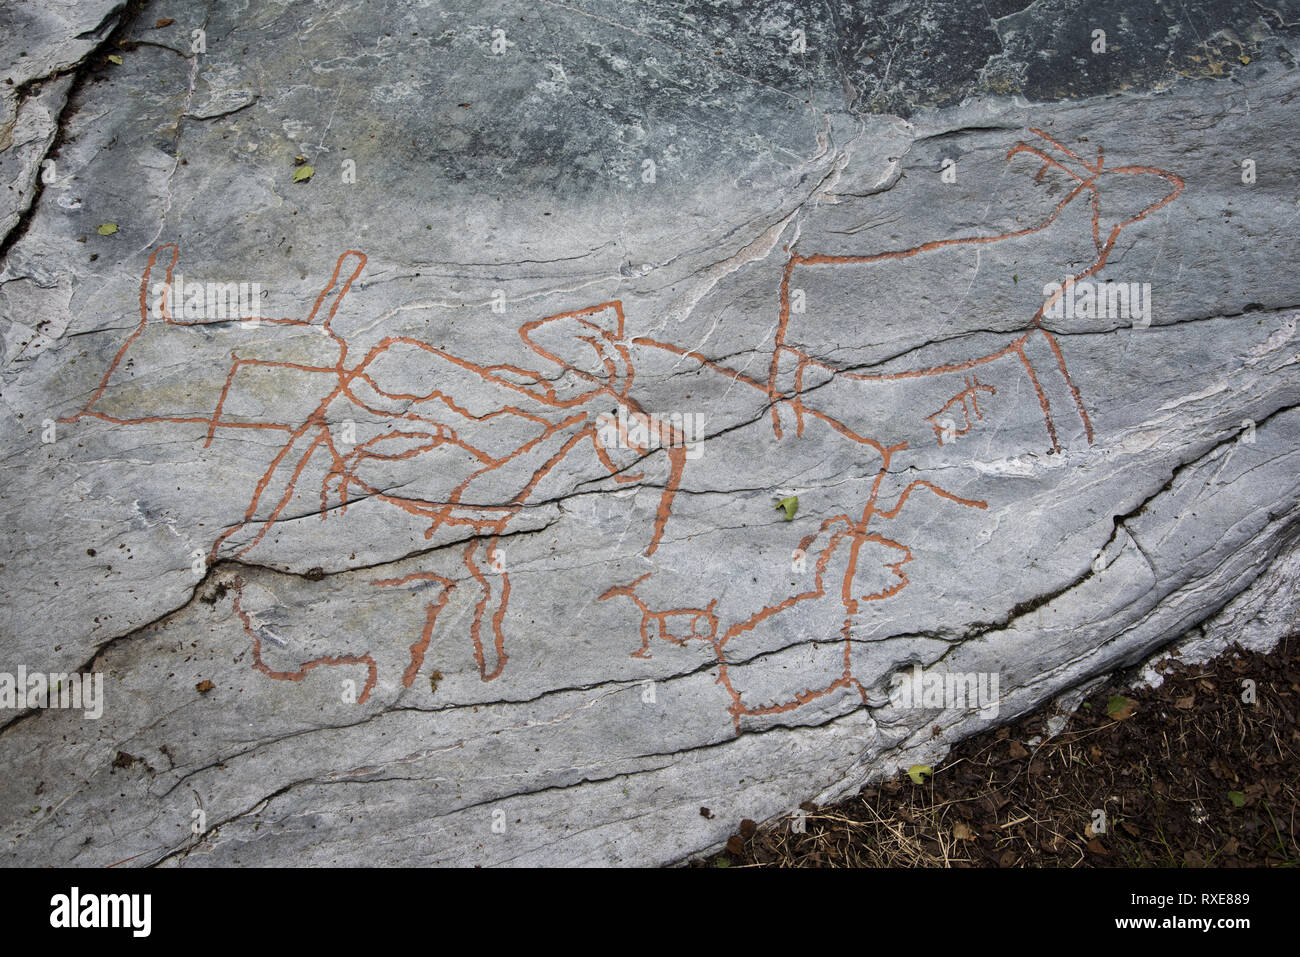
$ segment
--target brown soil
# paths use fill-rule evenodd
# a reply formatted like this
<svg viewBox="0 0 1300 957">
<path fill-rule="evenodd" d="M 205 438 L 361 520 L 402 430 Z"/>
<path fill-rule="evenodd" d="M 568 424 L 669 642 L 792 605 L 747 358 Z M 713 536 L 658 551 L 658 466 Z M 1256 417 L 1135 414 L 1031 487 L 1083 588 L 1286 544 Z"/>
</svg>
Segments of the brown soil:
<svg viewBox="0 0 1300 957">
<path fill-rule="evenodd" d="M 795 833 L 789 817 L 761 825 L 745 820 L 724 853 L 694 863 L 698 866 L 835 867 L 1099 867 L 1132 866 L 1295 867 L 1300 862 L 1300 640 L 1297 633 L 1266 655 L 1235 648 L 1204 665 L 1165 664 L 1162 686 L 1132 690 L 1135 675 L 1116 676 L 1088 697 L 1061 733 L 1033 747 L 1029 740 L 1046 734 L 1046 712 L 1034 713 L 1009 726 L 962 741 L 921 785 L 905 774 L 863 788 L 857 796 L 826 807 L 804 804 L 806 833 Z M 1105 810 L 1105 830 L 1092 828 L 1095 809 Z M 1254 681 L 1255 703 L 1243 701 L 1246 680 Z"/>
</svg>

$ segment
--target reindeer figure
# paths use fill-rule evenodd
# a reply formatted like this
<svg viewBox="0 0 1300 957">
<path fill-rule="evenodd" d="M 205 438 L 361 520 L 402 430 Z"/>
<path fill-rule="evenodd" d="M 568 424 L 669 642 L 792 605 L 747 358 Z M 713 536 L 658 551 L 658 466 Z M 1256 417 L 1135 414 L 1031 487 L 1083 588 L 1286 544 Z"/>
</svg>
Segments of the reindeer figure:
<svg viewBox="0 0 1300 957">
<path fill-rule="evenodd" d="M 1094 429 L 1078 388 L 1070 375 L 1058 340 L 1042 324 L 1044 314 L 1057 304 L 1067 286 L 1096 274 L 1105 266 L 1123 230 L 1172 202 L 1186 187 L 1181 176 L 1150 166 L 1130 165 L 1106 168 L 1103 149 L 1099 147 L 1096 161 L 1091 163 L 1036 127 L 1031 131 L 1047 144 L 1044 148 L 1020 142 L 1006 153 L 1006 162 L 1025 154 L 1041 162 L 1035 180 L 1040 182 L 1049 169 L 1061 170 L 1074 184 L 1051 212 L 1035 225 L 1002 234 L 937 239 L 906 248 L 867 255 L 834 255 L 791 250 L 783 270 L 778 299 L 778 324 L 767 380 L 758 379 L 708 359 L 697 352 L 646 337 L 634 342 L 686 357 L 765 394 L 770 405 L 773 434 L 779 439 L 784 435 L 781 410 L 793 412 L 796 434 L 802 436 L 807 419 L 819 420 L 854 441 L 862 439 L 843 423 L 844 415 L 819 409 L 805 395 L 815 377 L 818 387 L 831 379 L 888 386 L 948 376 L 962 383 L 968 373 L 993 364 L 1020 366 L 1039 403 L 1051 451 L 1061 451 L 1056 418 L 1042 380 L 1044 372 L 1031 358 L 1031 351 L 1041 343 L 1064 384 L 1091 445 Z M 909 259 L 957 247 L 980 246 L 1029 237 L 1053 227 L 1070 204 L 1085 196 L 1091 209 L 1091 244 L 1096 255 L 1090 265 L 1066 277 L 1028 320 L 1026 330 L 993 352 L 942 365 L 885 373 L 847 372 L 816 358 L 790 341 L 792 317 L 791 302 L 792 278 L 798 270 L 859 266 Z M 1102 232 L 1102 183 L 1107 177 L 1157 176 L 1172 187 L 1162 198 L 1119 220 Z M 852 401 L 850 394 L 840 394 L 840 407 Z M 944 428 L 935 427 L 936 438 L 942 445 Z M 955 400 L 964 392 L 956 386 Z"/>
<path fill-rule="evenodd" d="M 461 561 L 480 593 L 470 631 L 481 680 L 495 680 L 508 662 L 503 625 L 510 593 L 509 573 L 495 561 L 498 541 L 555 467 L 585 446 L 616 483 L 641 482 L 644 473 L 629 473 L 614 457 L 635 460 L 663 447 L 670 464 L 645 555 L 653 555 L 661 540 L 689 453 L 685 438 L 674 426 L 647 414 L 630 394 L 635 376 L 625 338 L 622 302 L 615 300 L 527 322 L 518 331 L 524 345 L 560 371 L 567 393 L 542 371 L 473 362 L 407 336 L 386 337 L 355 359 L 333 323 L 343 299 L 366 265 L 365 255 L 352 249 L 342 254 L 307 318 L 259 318 L 258 323 L 318 328 L 335 361 L 291 361 L 240 356 L 235 351 L 210 415 L 175 414 L 114 414 L 104 410 L 106 391 L 131 350 L 153 327 L 226 324 L 180 320 L 172 315 L 170 287 L 179 253 L 175 245 L 164 245 L 151 254 L 140 284 L 140 323 L 117 352 L 89 402 L 66 422 L 92 417 L 117 424 L 190 423 L 206 425 L 205 448 L 222 429 L 255 429 L 281 433 L 283 441 L 254 487 L 242 521 L 222 531 L 209 550 L 209 565 L 228 555 L 240 559 L 257 547 L 282 517 L 315 459 L 324 470 L 319 486 L 320 520 L 346 513 L 350 496 L 373 498 L 426 524 L 425 539 L 444 529 L 471 533 Z M 289 421 L 277 421 L 266 411 L 252 418 L 227 413 L 232 398 L 262 369 L 316 383 L 301 390 L 306 402 Z M 474 414 L 446 386 L 413 391 L 385 362 L 402 349 L 424 357 L 420 375 L 439 383 L 455 372 L 498 395 L 494 409 Z M 412 648 L 402 683 L 409 688 L 421 668 L 438 616 L 458 583 L 444 576 L 422 571 L 373 582 L 378 588 L 433 583 L 440 587 L 440 597 L 427 603 L 425 627 Z M 236 583 L 236 609 L 253 643 L 255 668 L 273 678 L 297 681 L 318 664 L 369 664 L 369 676 L 359 700 L 367 699 L 378 677 L 370 655 L 318 658 L 291 672 L 273 671 L 261 661 L 261 635 L 242 605 L 243 583 Z M 444 481 L 436 499 L 384 491 L 367 472 L 417 460 Z M 365 415 L 386 427 L 351 448 L 338 436 L 340 422 Z M 148 299 L 160 257 L 166 271 L 154 309 L 161 323 L 150 323 Z M 489 448 L 505 422 L 518 437 L 505 448 Z M 485 570 L 482 554 L 501 582 L 495 589 Z M 491 621 L 491 652 L 485 650 L 484 619 Z M 611 406 L 624 410 L 618 418 L 608 413 Z M 575 349 L 588 350 L 586 364 Z"/>
</svg>

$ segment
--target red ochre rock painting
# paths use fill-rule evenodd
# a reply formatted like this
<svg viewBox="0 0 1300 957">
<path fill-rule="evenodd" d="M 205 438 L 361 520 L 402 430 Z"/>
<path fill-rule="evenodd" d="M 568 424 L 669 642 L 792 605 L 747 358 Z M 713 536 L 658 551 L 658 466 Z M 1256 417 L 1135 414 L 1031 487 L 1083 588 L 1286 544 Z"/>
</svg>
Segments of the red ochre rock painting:
<svg viewBox="0 0 1300 957">
<path fill-rule="evenodd" d="M 483 365 L 406 336 L 385 337 L 362 355 L 351 356 L 348 340 L 331 326 L 342 302 L 367 263 L 362 251 L 346 250 L 305 318 L 262 318 L 262 324 L 317 327 L 338 350 L 333 365 L 232 357 L 223 387 L 211 415 L 114 416 L 98 408 L 120 366 L 149 323 L 148 295 L 157 268 L 170 288 L 180 249 L 169 243 L 157 248 L 147 261 L 140 284 L 138 325 L 122 344 L 86 405 L 63 423 L 93 418 L 124 426 L 187 422 L 206 426 L 205 448 L 221 428 L 277 432 L 284 441 L 252 491 L 242 522 L 226 529 L 212 544 L 207 561 L 247 555 L 279 520 L 313 456 L 325 456 L 330 467 L 320 487 L 321 519 L 326 519 L 331 491 L 344 512 L 353 490 L 427 522 L 426 539 L 443 527 L 473 533 L 460 558 L 470 577 L 459 582 L 424 570 L 371 583 L 381 588 L 434 582 L 440 595 L 426 604 L 425 626 L 412 644 L 402 684 L 409 688 L 422 667 L 439 616 L 455 588 L 472 584 L 480 593 L 469 629 L 481 681 L 497 680 L 509 660 L 503 627 L 512 588 L 508 571 L 487 574 L 499 541 L 546 475 L 578 447 L 589 446 L 615 482 L 637 482 L 644 475 L 623 473 L 609 455 L 610 403 L 628 410 L 616 427 L 620 447 L 644 454 L 660 446 L 669 458 L 669 470 L 643 554 L 653 556 L 661 542 L 687 462 L 686 442 L 665 420 L 648 414 L 631 394 L 635 377 L 621 300 L 613 300 L 526 322 L 517 333 L 533 354 L 582 381 L 582 392 L 565 397 L 538 371 L 510 365 Z M 1090 204 L 1095 261 L 1064 281 L 1080 281 L 1103 269 L 1123 230 L 1173 201 L 1186 187 L 1179 175 L 1150 166 L 1105 167 L 1102 148 L 1091 162 L 1036 128 L 1042 146 L 1020 142 L 1005 155 L 1007 161 L 1024 154 L 1041 163 L 1036 180 L 1052 168 L 1065 172 L 1074 185 L 1042 222 L 1013 232 L 931 240 L 908 248 L 860 256 L 813 253 L 789 248 L 776 303 L 778 327 L 767 379 L 756 378 L 668 342 L 641 337 L 630 343 L 686 357 L 764 395 L 776 439 L 785 437 L 780 411 L 793 413 L 796 437 L 814 420 L 876 455 L 880 461 L 866 504 L 826 519 L 798 547 L 813 563 L 814 585 L 728 624 L 716 614 L 717 598 L 693 607 L 651 608 L 637 590 L 654 572 L 606 589 L 600 599 L 628 599 L 640 615 L 640 643 L 631 656 L 647 659 L 654 637 L 680 646 L 695 640 L 709 645 L 737 734 L 743 718 L 789 713 L 845 688 L 867 697 L 851 666 L 851 624 L 865 603 L 885 601 L 907 587 L 911 548 L 876 531 L 871 522 L 896 518 L 915 493 L 968 509 L 986 509 L 987 502 L 960 497 L 927 480 L 912 481 L 891 503 L 880 502 L 881 486 L 892 459 L 907 443 L 888 445 L 859 433 L 805 396 L 804 378 L 810 369 L 848 381 L 875 383 L 953 377 L 958 391 L 926 417 L 939 444 L 971 431 L 982 418 L 980 394 L 996 395 L 996 387 L 979 381 L 978 370 L 1005 358 L 1019 363 L 1037 401 L 1051 451 L 1061 451 L 1056 415 L 1026 349 L 1035 337 L 1045 342 L 1090 445 L 1094 438 L 1092 422 L 1057 339 L 1041 322 L 1063 291 L 1047 298 L 1020 334 L 995 351 L 943 365 L 877 374 L 845 372 L 813 357 L 789 341 L 791 279 L 796 272 L 899 260 L 954 246 L 990 244 L 1029 236 L 1050 228 L 1069 204 L 1081 198 Z M 746 703 L 729 670 L 727 644 L 776 616 L 829 595 L 843 606 L 843 673 L 823 687 L 803 689 L 782 702 Z M 517 402 L 476 417 L 452 394 L 436 389 L 420 394 L 385 391 L 372 373 L 376 361 L 399 345 L 418 350 L 518 396 Z M 222 412 L 241 375 L 256 368 L 320 376 L 328 385 L 323 400 L 299 422 L 234 418 Z M 405 497 L 376 488 L 359 473 L 363 462 L 408 460 L 448 445 L 462 449 L 476 463 L 442 501 Z M 366 666 L 366 681 L 357 701 L 366 702 L 378 681 L 377 665 L 372 655 L 322 656 L 302 663 L 296 671 L 274 671 L 262 659 L 262 639 L 242 604 L 243 582 L 235 580 L 234 609 L 252 644 L 254 669 L 275 680 L 300 681 L 317 666 Z M 1101 180 L 1113 176 L 1159 176 L 1171 186 L 1168 194 L 1102 232 L 1100 212 Z M 531 425 L 537 432 L 503 455 L 462 440 L 452 422 L 482 421 L 497 417 Z M 463 503 L 466 488 L 482 476 L 501 476 L 550 441 L 559 448 L 516 476 L 517 492 L 494 506 Z M 534 333 L 560 320 L 574 322 L 598 357 L 594 370 L 581 368 L 535 341 Z M 400 426 L 348 449 L 333 435 L 329 411 L 335 402 Z M 855 584 L 863 548 L 870 543 L 895 554 L 888 585 L 870 592 Z M 838 550 L 847 549 L 844 575 L 837 585 L 824 579 Z M 176 319 L 164 295 L 160 321 L 178 327 L 212 323 Z M 375 397 L 407 404 L 401 412 L 376 407 Z M 282 466 L 290 472 L 276 496 L 271 487 Z M 226 546 L 233 536 L 254 529 L 248 544 Z M 793 389 L 782 390 L 778 380 L 793 367 Z"/>
</svg>

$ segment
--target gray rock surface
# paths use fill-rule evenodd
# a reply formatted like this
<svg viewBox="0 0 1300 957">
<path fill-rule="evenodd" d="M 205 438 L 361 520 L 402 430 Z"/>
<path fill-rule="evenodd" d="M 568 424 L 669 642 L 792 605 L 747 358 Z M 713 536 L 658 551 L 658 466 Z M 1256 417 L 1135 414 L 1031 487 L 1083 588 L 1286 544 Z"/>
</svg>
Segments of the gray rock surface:
<svg viewBox="0 0 1300 957">
<path fill-rule="evenodd" d="M 944 752 L 952 742 L 1190 635 L 1204 646 L 1269 641 L 1294 628 L 1300 523 L 1300 280 L 1292 266 L 1297 205 L 1295 9 L 1172 14 L 1164 5 L 994 4 L 977 24 L 961 4 L 750 6 L 589 3 L 449 3 L 368 10 L 308 4 L 90 3 L 9 7 L 0 52 L 10 76 L 0 121 L 0 384 L 2 672 L 102 673 L 104 714 L 15 706 L 0 721 L 0 855 L 11 865 L 668 863 L 719 843 L 742 817 L 769 818 Z M 889 691 L 913 667 L 998 676 L 997 709 L 901 707 Z M 1149 285 L 1149 316 L 1053 311 L 1044 287 L 1069 280 Z M 258 322 L 234 320 L 205 297 L 226 283 L 257 283 Z M 1108 29 L 1111 53 L 1090 53 L 1093 28 Z"/>
</svg>

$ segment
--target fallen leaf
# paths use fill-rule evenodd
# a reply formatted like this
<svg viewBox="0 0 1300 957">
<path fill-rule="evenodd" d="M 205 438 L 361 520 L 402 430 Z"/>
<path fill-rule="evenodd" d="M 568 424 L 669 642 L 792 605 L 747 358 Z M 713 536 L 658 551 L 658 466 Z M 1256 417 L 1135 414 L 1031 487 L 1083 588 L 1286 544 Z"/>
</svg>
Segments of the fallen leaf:
<svg viewBox="0 0 1300 957">
<path fill-rule="evenodd" d="M 165 17 L 157 20 L 155 24 L 155 29 L 163 28 L 170 25 L 175 22 L 173 18 Z"/>
<path fill-rule="evenodd" d="M 792 520 L 797 512 L 799 503 L 797 496 L 790 496 L 780 500 L 776 505 L 776 508 L 785 510 L 785 517 L 787 521 Z"/>
<path fill-rule="evenodd" d="M 1134 713 L 1137 702 L 1122 695 L 1114 695 L 1109 698 L 1107 705 L 1107 713 L 1113 720 L 1120 721 L 1131 717 Z"/>
<path fill-rule="evenodd" d="M 115 55 L 109 55 L 107 58 L 110 62 L 116 65 L 122 65 L 124 61 L 120 55 L 113 54 Z"/>
<path fill-rule="evenodd" d="M 740 826 L 740 835 L 747 840 L 752 838 L 756 832 L 757 828 L 756 822 L 751 819 L 742 819 Z"/>
<path fill-rule="evenodd" d="M 1246 797 L 1244 793 L 1239 791 L 1228 791 L 1227 796 L 1232 805 L 1239 808 L 1245 806 Z"/>
<path fill-rule="evenodd" d="M 967 841 L 974 840 L 974 834 L 970 828 L 963 822 L 957 821 L 953 828 L 953 837 L 958 840 Z"/>
<path fill-rule="evenodd" d="M 102 224 L 97 228 L 97 232 L 101 235 L 107 236 L 115 233 L 119 230 L 117 224 L 109 222 Z"/>
<path fill-rule="evenodd" d="M 728 852 L 735 856 L 739 856 L 743 855 L 744 849 L 744 840 L 738 835 L 734 835 L 728 839 L 726 846 Z"/>
<path fill-rule="evenodd" d="M 200 694 L 205 694 L 213 690 L 215 686 L 211 680 L 206 679 L 196 684 L 196 689 Z"/>
<path fill-rule="evenodd" d="M 304 165 L 295 170 L 292 179 L 293 182 L 299 182 L 309 180 L 314 174 L 314 168 L 309 165 Z"/>
<path fill-rule="evenodd" d="M 909 776 L 914 783 L 919 785 L 924 783 L 927 775 L 933 775 L 933 770 L 931 766 L 918 764 L 910 767 L 907 772 Z"/>
</svg>

